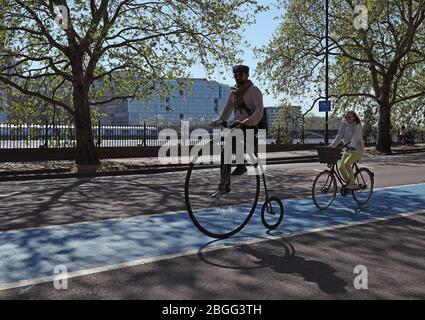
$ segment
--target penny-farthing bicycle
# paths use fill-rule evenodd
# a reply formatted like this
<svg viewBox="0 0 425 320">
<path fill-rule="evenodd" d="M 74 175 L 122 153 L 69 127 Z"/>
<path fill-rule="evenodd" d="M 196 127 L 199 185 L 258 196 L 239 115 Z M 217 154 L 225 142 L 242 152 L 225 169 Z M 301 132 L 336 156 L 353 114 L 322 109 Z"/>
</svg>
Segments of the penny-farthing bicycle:
<svg viewBox="0 0 425 320">
<path fill-rule="evenodd" d="M 188 213 L 195 226 L 205 235 L 216 238 L 226 238 L 232 236 L 244 228 L 255 212 L 260 192 L 260 181 L 262 177 L 266 198 L 261 209 L 261 220 L 264 226 L 271 230 L 277 228 L 283 220 L 284 208 L 281 199 L 269 195 L 263 166 L 256 152 L 245 154 L 247 173 L 236 176 L 230 175 L 236 166 L 235 161 L 227 165 L 223 163 L 224 146 L 222 142 L 222 136 L 211 140 L 196 152 L 190 163 L 185 182 L 185 200 Z M 232 129 L 227 131 L 227 135 L 237 129 L 223 121 L 222 127 Z M 216 154 L 215 159 L 211 159 L 210 154 Z"/>
</svg>

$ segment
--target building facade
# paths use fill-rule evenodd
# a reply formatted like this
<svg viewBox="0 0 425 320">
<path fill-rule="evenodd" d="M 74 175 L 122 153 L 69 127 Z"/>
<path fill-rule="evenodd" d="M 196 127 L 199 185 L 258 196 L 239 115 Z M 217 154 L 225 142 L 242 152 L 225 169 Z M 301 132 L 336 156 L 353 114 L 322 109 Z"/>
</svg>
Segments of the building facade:
<svg viewBox="0 0 425 320">
<path fill-rule="evenodd" d="M 1 84 L 0 87 L 0 123 L 4 123 L 7 122 L 8 118 L 6 111 L 6 107 L 9 102 L 10 98 L 9 94 L 8 94 L 7 90 L 3 84 Z M 0 51 L 0 67 L 4 67 L 8 65 L 8 63 L 3 63 L 3 58 L 7 56 L 8 55 L 5 51 Z M 14 71 L 14 69 L 6 69 L 5 73 L 8 73 Z"/>
<path fill-rule="evenodd" d="M 129 102 L 126 100 L 118 99 L 107 103 L 103 104 L 96 108 L 100 113 L 99 119 L 102 125 L 129 125 Z M 113 95 L 105 95 L 102 99 L 107 100 L 113 97 Z"/>
<path fill-rule="evenodd" d="M 277 107 L 276 107 L 270 106 L 272 107 L 265 107 L 267 115 L 267 123 L 269 128 L 273 127 L 272 126 L 272 124 L 275 119 L 277 115 Z"/>
<path fill-rule="evenodd" d="M 173 89 L 170 94 L 162 99 L 158 96 L 153 96 L 149 101 L 137 100 L 124 101 L 122 100 L 116 100 L 98 107 L 99 111 L 105 115 L 100 117 L 101 123 L 107 125 L 140 125 L 145 122 L 150 123 L 158 122 L 165 123 L 177 123 L 181 120 L 185 120 L 197 122 L 208 122 L 217 118 L 224 108 L 230 93 L 230 87 L 226 85 L 204 79 L 189 79 L 191 83 L 185 90 L 180 90 L 177 81 L 171 81 L 167 84 Z M 107 99 L 111 97 L 105 97 Z"/>
<path fill-rule="evenodd" d="M 7 122 L 7 116 L 6 112 L 4 112 L 8 99 L 7 97 L 6 90 L 2 90 L 0 87 L 0 123 L 4 123 Z"/>
</svg>

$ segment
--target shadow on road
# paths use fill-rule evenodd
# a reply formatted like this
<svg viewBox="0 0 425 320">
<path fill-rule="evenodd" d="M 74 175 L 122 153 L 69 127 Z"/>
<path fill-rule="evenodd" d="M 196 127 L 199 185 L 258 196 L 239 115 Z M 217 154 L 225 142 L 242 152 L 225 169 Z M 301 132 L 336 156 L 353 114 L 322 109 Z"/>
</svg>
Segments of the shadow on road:
<svg viewBox="0 0 425 320">
<path fill-rule="evenodd" d="M 3 204 L 0 210 L 0 231 L 5 231 L 23 228 L 37 227 L 118 218 L 124 218 L 168 212 L 186 210 L 184 188 L 185 171 L 176 173 L 150 176 L 133 176 L 71 179 L 55 180 L 26 181 L 10 182 L 0 184 L 0 194 Z M 311 186 L 311 176 L 300 175 L 296 173 L 291 173 L 273 168 L 267 172 L 275 177 L 268 178 L 268 185 L 274 195 L 285 199 L 290 198 L 295 194 L 301 196 L 309 194 Z M 241 191 L 235 199 L 235 205 L 251 201 L 250 195 Z M 285 179 L 278 178 L 278 174 L 285 174 Z M 205 179 L 205 183 L 211 185 L 211 181 Z M 261 202 L 265 195 L 260 195 Z M 198 188 L 205 188 L 199 184 Z M 209 207 L 204 203 L 202 207 Z"/>
<path fill-rule="evenodd" d="M 342 294 L 347 292 L 346 287 L 348 283 L 337 275 L 338 270 L 326 263 L 297 255 L 296 250 L 292 244 L 286 239 L 273 240 L 263 238 L 267 241 L 262 241 L 258 243 L 237 245 L 236 243 L 233 248 L 227 248 L 220 253 L 208 251 L 208 247 L 212 245 L 217 245 L 221 240 L 215 240 L 206 244 L 198 250 L 198 257 L 204 262 L 210 265 L 221 268 L 246 270 L 264 268 L 268 268 L 279 274 L 285 274 L 296 277 L 300 277 L 304 281 L 314 283 L 318 286 L 321 291 L 327 294 Z M 225 243 L 224 245 L 231 245 Z"/>
</svg>

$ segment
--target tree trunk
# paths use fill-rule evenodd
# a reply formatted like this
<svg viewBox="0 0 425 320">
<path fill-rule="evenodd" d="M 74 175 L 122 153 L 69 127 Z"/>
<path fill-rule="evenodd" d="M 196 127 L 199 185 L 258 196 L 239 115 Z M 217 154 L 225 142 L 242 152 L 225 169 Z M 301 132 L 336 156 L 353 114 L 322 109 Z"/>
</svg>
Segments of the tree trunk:
<svg viewBox="0 0 425 320">
<path fill-rule="evenodd" d="M 96 151 L 94 141 L 93 133 L 92 129 L 88 95 L 89 91 L 88 85 L 74 83 L 73 94 L 73 99 L 75 111 L 74 119 L 76 131 L 77 149 L 77 156 L 76 163 L 81 165 L 96 165 L 100 164 Z"/>
<path fill-rule="evenodd" d="M 391 146 L 392 142 L 390 130 L 391 130 L 391 106 L 387 103 L 380 103 L 379 108 L 379 115 L 378 134 L 376 146 L 376 150 L 382 152 L 386 154 L 391 154 Z"/>
</svg>

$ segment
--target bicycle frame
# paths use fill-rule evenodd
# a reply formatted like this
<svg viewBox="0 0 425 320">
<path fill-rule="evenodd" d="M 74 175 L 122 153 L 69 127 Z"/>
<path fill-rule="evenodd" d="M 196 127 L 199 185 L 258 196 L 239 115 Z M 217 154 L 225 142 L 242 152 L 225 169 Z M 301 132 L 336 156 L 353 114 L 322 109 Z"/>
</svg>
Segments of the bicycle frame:
<svg viewBox="0 0 425 320">
<path fill-rule="evenodd" d="M 337 164 L 335 163 L 331 164 L 326 165 L 331 169 L 331 173 L 337 178 L 339 182 L 343 187 L 347 185 L 348 183 L 342 176 L 339 170 L 339 168 Z M 357 162 L 352 165 L 352 166 L 354 174 L 359 173 L 360 171 L 360 169 L 357 163 Z M 360 174 L 364 184 L 365 184 L 365 182 L 363 176 Z M 336 166 L 336 170 L 335 168 Z"/>
<path fill-rule="evenodd" d="M 254 152 L 250 154 L 244 152 L 244 154 L 248 155 L 252 160 L 253 161 L 253 166 L 256 167 L 258 166 L 260 170 L 259 174 L 261 175 L 263 182 L 265 192 L 266 196 L 266 200 L 269 199 L 269 193 L 268 191 L 266 179 L 265 172 L 262 161 L 258 155 L 258 154 L 254 149 Z M 216 139 L 212 140 L 213 143 L 220 141 L 221 143 L 221 137 Z M 221 153 L 223 153 L 224 145 L 225 144 L 221 145 Z M 236 128 L 230 130 L 229 134 L 231 134 Z M 222 154 L 221 154 L 220 158 L 223 159 Z M 254 161 L 255 161 L 257 162 L 255 164 Z"/>
<path fill-rule="evenodd" d="M 267 185 L 266 180 L 265 171 L 261 160 L 256 152 L 254 152 L 254 155 L 258 162 L 257 163 L 260 169 L 260 173 L 262 177 L 264 187 L 266 196 L 266 200 L 267 199 L 269 198 Z"/>
<path fill-rule="evenodd" d="M 283 219 L 284 215 L 283 201 L 269 193 L 265 173 L 265 163 L 259 156 L 264 151 L 260 150 L 256 150 L 257 140 L 254 148 L 243 147 L 243 162 L 241 162 L 240 153 L 241 149 L 237 147 L 236 161 L 234 161 L 234 150 L 232 149 L 231 158 L 225 149 L 233 141 L 226 138 L 222 144 L 222 137 L 227 137 L 227 133 L 233 130 L 229 130 L 217 138 L 210 139 L 208 143 L 198 147 L 193 154 L 186 178 L 185 187 L 185 200 L 188 213 L 193 223 L 200 231 L 208 236 L 216 238 L 225 238 L 233 235 L 241 230 L 249 221 L 258 208 L 257 206 L 261 187 L 259 179 L 262 177 L 266 195 L 266 200 L 263 204 L 260 211 L 261 221 L 266 228 L 273 230 L 279 226 Z M 220 199 L 221 195 L 226 195 L 231 192 L 231 188 L 227 189 L 227 186 L 231 187 L 236 183 L 237 188 L 247 189 L 248 185 L 244 180 L 240 186 L 237 182 L 242 175 L 230 175 L 232 165 L 243 163 L 248 166 L 248 171 L 244 175 L 248 181 L 255 180 L 254 194 L 253 201 L 239 209 L 228 212 L 224 211 L 222 215 L 219 210 L 217 216 L 211 215 L 202 215 L 203 207 L 200 214 L 203 216 L 198 216 L 199 211 L 192 207 L 192 199 L 190 190 L 197 190 L 196 188 L 191 189 L 191 174 L 194 166 L 198 161 L 207 168 L 212 168 L 216 174 L 217 165 L 219 165 L 220 183 L 217 190 L 212 194 L 206 189 L 208 199 L 212 199 L 214 208 L 220 208 L 221 204 L 217 203 L 215 199 Z M 216 220 L 221 218 L 224 213 L 224 218 L 228 217 L 223 224 Z M 246 139 L 244 134 L 243 143 L 250 144 L 250 138 Z M 225 210 L 228 205 L 234 205 L 233 199 L 229 204 L 223 203 Z M 210 178 L 207 183 L 214 185 L 214 181 Z M 213 219 L 214 223 L 204 223 L 209 219 Z M 239 134 L 235 134 L 238 140 L 243 138 Z M 207 156 L 211 160 L 202 159 L 203 156 Z M 211 159 L 211 148 L 214 151 Z M 198 200 L 201 199 L 195 195 L 194 198 Z M 234 199 L 238 201 L 239 195 Z M 252 172 L 253 168 L 256 172 Z"/>
</svg>

